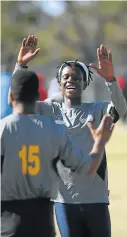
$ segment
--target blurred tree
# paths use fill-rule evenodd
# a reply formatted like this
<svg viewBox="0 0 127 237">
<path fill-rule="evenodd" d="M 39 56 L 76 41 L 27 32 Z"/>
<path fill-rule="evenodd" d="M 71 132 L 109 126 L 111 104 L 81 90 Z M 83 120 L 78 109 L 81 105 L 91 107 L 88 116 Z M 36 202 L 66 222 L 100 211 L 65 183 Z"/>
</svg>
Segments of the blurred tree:
<svg viewBox="0 0 127 237">
<path fill-rule="evenodd" d="M 63 16 L 59 18 L 59 20 L 57 23 L 56 37 L 59 41 L 59 42 L 63 44 L 63 48 L 67 47 L 73 49 L 77 55 L 81 55 L 79 57 L 87 63 L 94 62 L 96 59 L 96 51 L 97 47 L 101 44 L 109 44 L 110 46 L 115 52 L 114 56 L 118 55 L 116 59 L 121 60 L 121 56 L 119 53 L 121 49 L 122 54 L 122 58 L 124 55 L 124 61 L 126 56 L 124 52 L 123 48 L 127 47 L 127 13 L 126 15 L 127 9 L 127 2 L 123 1 L 119 2 L 101 1 L 97 1 L 87 5 L 76 3 L 78 2 L 67 1 L 67 10 Z"/>
<path fill-rule="evenodd" d="M 13 69 L 17 54 L 21 44 L 22 39 L 29 34 L 35 34 L 39 39 L 39 46 L 41 49 L 38 56 L 31 64 L 39 65 L 46 64 L 52 61 L 64 59 L 64 60 L 72 58 L 79 58 L 87 63 L 94 62 L 96 59 L 96 48 L 102 43 L 109 45 L 112 49 L 116 64 L 117 62 L 124 63 L 126 56 L 125 50 L 127 49 L 127 29 L 126 25 L 127 21 L 127 2 L 122 1 L 120 2 L 98 1 L 87 4 L 79 2 L 66 1 L 66 11 L 60 16 L 52 18 L 42 11 L 38 2 L 28 1 L 2 1 L 1 4 L 1 41 L 2 65 L 6 65 L 6 71 L 11 72 Z"/>
<path fill-rule="evenodd" d="M 2 1 L 1 4 L 1 27 L 2 25 L 1 33 L 1 42 L 2 48 L 1 46 L 2 60 L 2 65 L 5 65 L 4 69 L 10 73 L 13 69 L 16 58 L 18 52 L 23 38 L 29 34 L 36 34 L 36 36 L 40 39 L 39 42 L 39 47 L 41 47 L 41 50 L 38 56 L 33 62 L 35 64 L 40 64 L 48 62 L 50 59 L 51 50 L 54 43 L 55 42 L 51 39 L 54 27 L 54 22 L 51 17 L 47 16 L 44 12 L 41 11 L 39 5 L 30 1 Z"/>
</svg>

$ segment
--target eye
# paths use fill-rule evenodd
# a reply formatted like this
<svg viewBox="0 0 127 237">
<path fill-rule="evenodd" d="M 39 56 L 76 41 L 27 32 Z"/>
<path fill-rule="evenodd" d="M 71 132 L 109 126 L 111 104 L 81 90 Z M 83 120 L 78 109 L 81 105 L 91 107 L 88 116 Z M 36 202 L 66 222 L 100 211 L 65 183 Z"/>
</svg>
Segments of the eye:
<svg viewBox="0 0 127 237">
<path fill-rule="evenodd" d="M 63 80 L 64 78 L 65 80 L 69 78 L 69 74 L 64 74 L 63 76 Z"/>
</svg>

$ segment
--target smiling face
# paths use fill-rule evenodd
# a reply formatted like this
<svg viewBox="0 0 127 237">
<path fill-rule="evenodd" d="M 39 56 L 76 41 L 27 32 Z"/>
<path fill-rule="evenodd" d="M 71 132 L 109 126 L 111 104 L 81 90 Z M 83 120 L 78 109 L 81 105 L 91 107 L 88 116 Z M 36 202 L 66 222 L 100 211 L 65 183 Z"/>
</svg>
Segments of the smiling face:
<svg viewBox="0 0 127 237">
<path fill-rule="evenodd" d="M 82 70 L 80 68 L 76 67 L 67 66 L 63 68 L 61 75 L 60 88 L 62 92 L 62 93 L 66 98 L 71 99 L 76 99 L 80 98 L 84 87 L 83 74 Z"/>
</svg>

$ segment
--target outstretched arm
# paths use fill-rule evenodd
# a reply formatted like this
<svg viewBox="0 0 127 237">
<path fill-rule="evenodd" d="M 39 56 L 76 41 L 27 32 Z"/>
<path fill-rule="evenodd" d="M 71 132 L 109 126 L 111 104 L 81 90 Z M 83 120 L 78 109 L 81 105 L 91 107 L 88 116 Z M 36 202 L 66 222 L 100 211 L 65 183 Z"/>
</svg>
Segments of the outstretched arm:
<svg viewBox="0 0 127 237">
<path fill-rule="evenodd" d="M 37 48 L 38 38 L 33 35 L 29 35 L 28 37 L 23 39 L 21 47 L 18 55 L 17 62 L 18 65 L 24 68 L 25 67 L 26 67 L 28 62 L 29 62 L 37 55 L 40 50 L 40 48 Z"/>
<path fill-rule="evenodd" d="M 33 35 L 29 35 L 28 37 L 23 39 L 20 50 L 18 55 L 17 62 L 15 68 L 13 72 L 13 74 L 18 70 L 22 70 L 27 69 L 27 66 L 28 62 L 29 62 L 39 53 L 40 49 L 41 48 L 37 48 L 38 38 Z"/>
<path fill-rule="evenodd" d="M 77 145 L 71 140 L 69 138 L 67 133 L 66 135 L 65 129 L 62 130 L 63 134 L 60 135 L 59 141 L 61 142 L 59 156 L 64 165 L 72 169 L 72 171 L 79 171 L 83 169 L 90 176 L 94 174 L 97 170 L 103 158 L 105 144 L 108 142 L 111 136 L 113 130 L 114 124 L 112 123 L 112 119 L 110 115 L 105 115 L 102 120 L 98 129 L 94 130 L 91 123 L 88 124 L 91 134 L 95 142 L 92 149 L 90 153 L 85 153 L 79 149 Z"/>
<path fill-rule="evenodd" d="M 95 64 L 90 64 L 90 65 L 99 75 L 105 79 L 105 83 L 110 93 L 111 101 L 111 105 L 114 105 L 118 113 L 121 118 L 127 113 L 127 105 L 122 92 L 119 87 L 118 88 L 117 82 L 114 75 L 114 69 L 112 59 L 112 55 L 111 51 L 107 49 L 107 48 L 103 46 L 105 45 L 101 45 L 97 50 L 97 52 L 98 66 L 94 65 Z"/>
<path fill-rule="evenodd" d="M 23 39 L 20 50 L 18 55 L 17 62 L 15 66 L 15 68 L 13 72 L 13 75 L 16 71 L 21 70 L 25 70 L 29 67 L 27 67 L 28 62 L 29 62 L 39 53 L 40 49 L 41 48 L 37 48 L 38 38 L 33 35 L 29 35 L 28 37 Z M 11 105 L 10 94 L 10 89 L 9 87 L 8 100 L 8 104 Z"/>
</svg>

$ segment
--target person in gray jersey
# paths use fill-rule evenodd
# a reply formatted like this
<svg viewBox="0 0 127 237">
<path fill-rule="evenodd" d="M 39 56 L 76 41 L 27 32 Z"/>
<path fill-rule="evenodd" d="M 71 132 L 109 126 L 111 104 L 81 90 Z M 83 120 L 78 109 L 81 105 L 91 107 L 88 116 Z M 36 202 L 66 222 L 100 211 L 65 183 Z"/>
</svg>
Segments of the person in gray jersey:
<svg viewBox="0 0 127 237">
<path fill-rule="evenodd" d="M 1 184 L 1 207 L 2 211 L 1 226 L 1 236 L 15 236 L 20 237 L 36 236 L 51 237 L 55 236 L 53 220 L 53 203 L 49 199 L 56 199 L 59 187 L 59 178 L 55 164 L 56 160 L 61 160 L 64 165 L 71 168 L 73 172 L 83 172 L 85 177 L 87 172 L 89 176 L 89 173 L 94 164 L 98 165 L 103 155 L 104 147 L 105 143 L 109 140 L 113 129 L 113 122 L 111 116 L 104 117 L 99 127 L 99 131 L 95 139 L 95 142 L 90 154 L 84 152 L 76 145 L 73 142 L 69 137 L 64 127 L 56 124 L 54 122 L 43 116 L 35 114 L 35 105 L 39 95 L 39 83 L 38 78 L 34 72 L 28 71 L 18 71 L 13 76 L 11 82 L 11 99 L 13 107 L 13 113 L 1 120 L 1 128 L 0 132 L 1 142 L 1 159 L 2 157 L 1 168 L 2 175 Z M 94 131 L 90 124 L 87 125 L 92 133 Z"/>
<path fill-rule="evenodd" d="M 105 79 L 105 83 L 110 93 L 111 99 L 111 103 L 105 102 L 81 103 L 81 97 L 82 91 L 87 88 L 91 80 L 90 72 L 90 68 L 83 63 L 78 61 L 70 61 L 63 63 L 59 69 L 57 78 L 63 95 L 64 95 L 64 101 L 60 103 L 49 101 L 41 102 L 37 102 L 36 109 L 38 113 L 43 114 L 62 126 L 65 126 L 69 135 L 73 140 L 75 144 L 79 146 L 82 151 L 89 152 L 93 145 L 94 141 L 88 128 L 87 124 L 90 120 L 95 128 L 98 126 L 104 114 L 111 113 L 115 122 L 116 122 L 120 116 L 122 118 L 127 112 L 127 106 L 121 91 L 118 87 L 114 75 L 111 50 L 110 51 L 102 45 L 97 49 L 98 67 L 92 64 L 91 63 L 91 68 L 95 69 L 98 74 Z M 74 173 L 69 169 L 65 168 L 61 162 L 57 162 L 58 173 L 61 178 L 60 183 L 60 187 L 58 195 L 55 201 L 56 218 L 60 231 L 62 237 L 75 237 L 79 236 L 100 237 L 111 237 L 111 227 L 108 206 L 109 202 L 108 181 L 107 169 L 106 154 L 104 153 L 103 159 L 99 167 L 91 171 L 92 176 L 85 176 L 82 172 L 78 173 Z M 20 50 L 17 63 L 14 71 L 19 70 L 27 70 L 26 67 L 27 63 L 34 57 L 35 48 L 34 43 L 31 45 L 35 40 L 34 36 L 28 36 L 28 38 L 23 40 L 23 44 Z"/>
</svg>

